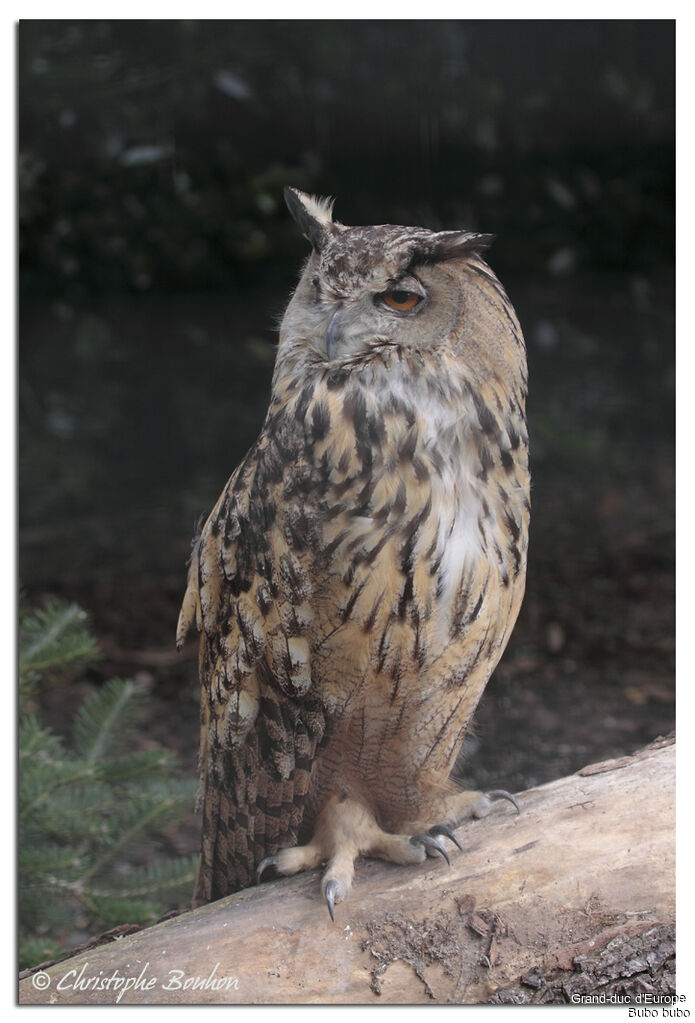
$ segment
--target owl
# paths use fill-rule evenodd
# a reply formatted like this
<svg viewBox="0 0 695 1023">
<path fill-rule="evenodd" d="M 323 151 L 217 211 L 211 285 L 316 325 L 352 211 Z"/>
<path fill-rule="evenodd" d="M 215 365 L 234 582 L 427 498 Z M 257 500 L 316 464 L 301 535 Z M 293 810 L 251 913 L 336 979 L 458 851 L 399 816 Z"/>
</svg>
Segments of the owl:
<svg viewBox="0 0 695 1023">
<path fill-rule="evenodd" d="M 270 404 L 260 436 L 229 480 L 194 544 L 177 633 L 179 647 L 193 623 L 200 632 L 201 729 L 199 798 L 203 813 L 202 842 L 194 906 L 254 884 L 269 867 L 284 876 L 323 865 L 321 889 L 331 915 L 350 890 L 359 855 L 412 865 L 440 852 L 448 861 L 445 839 L 460 846 L 452 830 L 467 818 L 484 815 L 496 797 L 514 798 L 501 789 L 486 794 L 459 790 L 449 777 L 473 713 L 517 618 L 524 591 L 530 506 L 525 406 L 527 389 L 525 346 L 517 317 L 500 282 L 481 256 L 491 235 L 390 225 L 349 227 L 333 220 L 331 202 L 286 188 L 287 207 L 312 248 L 281 324 Z"/>
</svg>

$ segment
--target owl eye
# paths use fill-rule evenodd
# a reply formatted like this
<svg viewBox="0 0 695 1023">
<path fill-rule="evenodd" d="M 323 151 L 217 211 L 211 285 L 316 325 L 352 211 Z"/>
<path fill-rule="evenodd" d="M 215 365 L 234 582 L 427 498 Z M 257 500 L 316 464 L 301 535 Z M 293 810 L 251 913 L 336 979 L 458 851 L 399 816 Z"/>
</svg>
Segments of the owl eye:
<svg viewBox="0 0 695 1023">
<path fill-rule="evenodd" d="M 414 291 L 406 290 L 393 290 L 382 293 L 379 297 L 383 304 L 392 309 L 400 311 L 406 311 L 411 310 L 418 306 L 423 300 L 423 296 Z"/>
</svg>

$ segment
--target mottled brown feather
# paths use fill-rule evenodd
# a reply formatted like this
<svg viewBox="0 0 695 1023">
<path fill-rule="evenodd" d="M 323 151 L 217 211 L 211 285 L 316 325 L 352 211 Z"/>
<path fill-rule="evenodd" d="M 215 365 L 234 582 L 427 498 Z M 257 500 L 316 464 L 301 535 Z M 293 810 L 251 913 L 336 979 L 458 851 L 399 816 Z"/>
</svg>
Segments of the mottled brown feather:
<svg viewBox="0 0 695 1023">
<path fill-rule="evenodd" d="M 463 251 L 421 273 L 448 296 L 440 305 L 447 330 L 419 344 L 375 337 L 368 346 L 331 362 L 314 337 L 291 331 L 296 303 L 306 299 L 312 274 L 347 294 L 351 277 L 379 288 L 377 263 L 417 265 L 410 234 L 387 259 L 388 237 L 349 234 L 383 229 L 340 229 L 351 242 L 339 259 L 314 252 L 286 318 L 267 417 L 258 440 L 229 481 L 195 544 L 179 626 L 179 641 L 192 623 L 202 628 L 200 653 L 201 701 L 200 765 L 203 836 L 195 903 L 205 902 L 250 884 L 261 858 L 310 838 L 317 815 L 330 796 L 343 792 L 367 807 L 383 828 L 393 830 L 421 816 L 432 799 L 446 789 L 451 768 L 481 694 L 502 653 L 518 613 L 524 589 L 529 511 L 525 354 L 521 329 L 501 284 L 475 251 Z M 361 269 L 351 269 L 357 253 Z"/>
</svg>

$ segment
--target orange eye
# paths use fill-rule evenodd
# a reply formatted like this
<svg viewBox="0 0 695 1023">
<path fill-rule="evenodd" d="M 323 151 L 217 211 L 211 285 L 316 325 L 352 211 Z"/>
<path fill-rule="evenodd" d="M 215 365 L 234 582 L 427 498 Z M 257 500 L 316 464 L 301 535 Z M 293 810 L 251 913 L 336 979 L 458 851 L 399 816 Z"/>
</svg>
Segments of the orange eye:
<svg viewBox="0 0 695 1023">
<path fill-rule="evenodd" d="M 406 311 L 415 308 L 422 300 L 422 296 L 416 292 L 404 290 L 395 290 L 382 293 L 383 302 L 386 306 L 392 309 L 400 311 Z"/>
</svg>

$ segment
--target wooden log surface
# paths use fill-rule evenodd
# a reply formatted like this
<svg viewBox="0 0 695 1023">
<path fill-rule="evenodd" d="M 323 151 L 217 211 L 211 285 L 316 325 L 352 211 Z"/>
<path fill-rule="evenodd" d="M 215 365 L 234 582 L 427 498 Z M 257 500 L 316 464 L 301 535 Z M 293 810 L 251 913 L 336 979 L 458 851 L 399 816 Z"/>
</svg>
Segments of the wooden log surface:
<svg viewBox="0 0 695 1023">
<path fill-rule="evenodd" d="M 365 859 L 358 864 L 354 886 L 332 924 L 320 894 L 318 871 L 266 883 L 75 956 L 20 981 L 20 1004 L 384 1003 L 530 1001 L 564 975 L 576 975 L 578 962 L 612 962 L 613 978 L 620 969 L 639 970 L 639 948 L 652 948 L 645 960 L 656 966 L 672 958 L 675 911 L 675 743 L 661 739 L 636 755 L 588 767 L 578 773 L 520 794 L 521 815 L 500 801 L 487 818 L 464 825 L 456 832 L 464 852 L 451 848 L 451 868 L 440 858 L 407 868 Z M 618 945 L 630 967 L 615 966 Z M 611 976 L 607 966 L 595 976 Z"/>
</svg>

